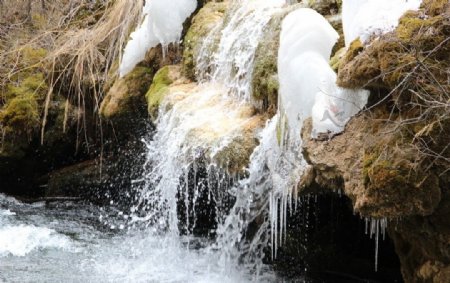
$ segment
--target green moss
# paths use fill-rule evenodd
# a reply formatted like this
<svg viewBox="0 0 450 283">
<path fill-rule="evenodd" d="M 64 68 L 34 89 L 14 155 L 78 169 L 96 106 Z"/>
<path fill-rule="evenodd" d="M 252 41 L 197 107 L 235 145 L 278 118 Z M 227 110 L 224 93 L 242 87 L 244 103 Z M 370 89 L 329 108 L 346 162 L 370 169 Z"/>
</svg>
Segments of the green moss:
<svg viewBox="0 0 450 283">
<path fill-rule="evenodd" d="M 405 187 L 408 183 L 408 172 L 398 164 L 393 163 L 383 155 L 382 155 L 376 150 L 365 154 L 363 160 L 363 182 L 365 186 L 374 189 L 385 189 L 388 187 L 394 188 L 398 186 Z"/>
<path fill-rule="evenodd" d="M 279 87 L 277 61 L 281 28 L 281 22 L 289 10 L 273 15 L 267 26 L 264 35 L 257 47 L 254 62 L 254 68 L 252 76 L 252 97 L 257 101 L 261 102 L 263 110 L 269 113 L 269 115 L 273 115 L 277 112 L 278 92 Z"/>
<path fill-rule="evenodd" d="M 43 101 L 48 91 L 48 87 L 43 74 L 41 73 L 37 73 L 26 77 L 19 85 L 9 85 L 8 90 L 4 95 L 6 103 L 0 111 L 0 124 L 7 133 L 8 134 L 19 135 L 24 132 L 28 133 L 39 127 L 40 105 Z"/>
<path fill-rule="evenodd" d="M 28 67 L 38 64 L 42 63 L 43 60 L 47 54 L 48 53 L 46 49 L 40 48 L 35 48 L 28 46 L 22 49 L 21 55 L 21 59 L 22 61 L 20 63 Z"/>
<path fill-rule="evenodd" d="M 4 95 L 6 95 L 6 99 L 10 99 L 19 96 L 25 96 L 30 95 L 34 96 L 38 100 L 43 100 L 48 91 L 48 87 L 43 73 L 37 73 L 29 76 L 24 79 L 20 84 L 16 85 L 8 85 L 8 92 Z"/>
<path fill-rule="evenodd" d="M 159 106 L 165 96 L 168 92 L 169 86 L 173 82 L 170 76 L 170 69 L 168 65 L 159 70 L 155 75 L 151 86 L 146 95 L 146 98 L 148 106 L 148 111 L 151 117 L 154 119 L 156 118 L 158 112 Z"/>
<path fill-rule="evenodd" d="M 442 20 L 442 17 L 433 17 L 421 18 L 420 12 L 414 11 L 409 11 L 400 19 L 399 24 L 396 30 L 397 35 L 400 39 L 404 41 L 408 41 L 415 37 L 422 30 L 427 29 Z"/>
<path fill-rule="evenodd" d="M 422 3 L 421 7 L 425 10 L 426 14 L 429 15 L 434 16 L 444 14 L 444 13 L 446 9 L 449 5 L 449 1 L 447 0 L 423 0 Z"/>
<path fill-rule="evenodd" d="M 34 95 L 30 94 L 24 94 L 26 95 L 21 95 L 9 100 L 7 104 L 0 111 L 0 123 L 5 131 L 9 133 L 19 134 L 24 132 L 28 133 L 35 129 L 39 128 L 39 112 L 38 103 Z"/>
<path fill-rule="evenodd" d="M 358 38 L 351 42 L 351 43 L 344 57 L 344 59 L 347 63 L 348 62 L 352 60 L 363 51 L 364 47 L 360 39 Z"/>
<path fill-rule="evenodd" d="M 0 129 L 2 130 L 3 138 L 1 142 L 0 155 L 6 157 L 19 157 L 23 155 L 30 142 L 36 135 L 39 129 L 42 110 L 44 106 L 44 102 L 49 88 L 46 80 L 45 69 L 45 58 L 47 51 L 42 48 L 35 48 L 31 46 L 26 46 L 21 48 L 17 58 L 10 58 L 7 60 L 17 60 L 16 70 L 10 78 L 10 83 L 6 84 L 0 92 L 0 99 L 3 104 L 0 104 Z M 5 64 L 11 64 L 14 62 L 8 62 Z"/>
<path fill-rule="evenodd" d="M 332 58 L 331 58 L 329 63 L 333 70 L 336 72 L 338 71 L 341 61 L 346 52 L 346 47 L 339 49 Z"/>
</svg>

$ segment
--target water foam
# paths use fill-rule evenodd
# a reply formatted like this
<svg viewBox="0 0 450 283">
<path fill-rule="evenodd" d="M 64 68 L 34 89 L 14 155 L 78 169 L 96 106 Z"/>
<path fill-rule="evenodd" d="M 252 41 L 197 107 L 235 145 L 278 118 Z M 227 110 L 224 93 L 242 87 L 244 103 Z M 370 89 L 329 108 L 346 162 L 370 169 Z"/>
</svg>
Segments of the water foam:
<svg viewBox="0 0 450 283">
<path fill-rule="evenodd" d="M 40 249 L 47 249 L 51 248 L 62 249 L 72 249 L 73 247 L 70 239 L 66 236 L 58 234 L 55 230 L 42 227 L 38 227 L 31 225 L 22 225 L 7 226 L 0 228 L 0 256 L 6 256 L 10 255 L 15 256 L 24 256 L 33 251 Z"/>
</svg>

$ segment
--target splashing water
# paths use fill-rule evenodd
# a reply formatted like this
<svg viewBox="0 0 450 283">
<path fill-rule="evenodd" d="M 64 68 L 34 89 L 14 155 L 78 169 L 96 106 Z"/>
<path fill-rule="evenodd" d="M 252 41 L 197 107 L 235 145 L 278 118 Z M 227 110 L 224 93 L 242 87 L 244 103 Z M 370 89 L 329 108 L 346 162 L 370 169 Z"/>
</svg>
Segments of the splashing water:
<svg viewBox="0 0 450 283">
<path fill-rule="evenodd" d="M 204 249 L 210 243 L 205 239 L 190 237 L 172 237 L 171 235 L 154 233 L 148 229 L 135 229 L 131 227 L 120 231 L 105 230 L 102 219 L 98 219 L 98 214 L 109 214 L 109 221 L 114 222 L 114 210 L 108 212 L 88 204 L 66 202 L 53 204 L 37 203 L 32 205 L 19 202 L 0 194 L 0 282 L 35 282 L 39 283 L 68 282 L 225 282 L 252 282 L 252 275 L 243 268 L 237 268 L 225 273 L 218 260 L 218 253 Z M 274 282 L 275 278 L 269 273 L 262 282 Z"/>
</svg>

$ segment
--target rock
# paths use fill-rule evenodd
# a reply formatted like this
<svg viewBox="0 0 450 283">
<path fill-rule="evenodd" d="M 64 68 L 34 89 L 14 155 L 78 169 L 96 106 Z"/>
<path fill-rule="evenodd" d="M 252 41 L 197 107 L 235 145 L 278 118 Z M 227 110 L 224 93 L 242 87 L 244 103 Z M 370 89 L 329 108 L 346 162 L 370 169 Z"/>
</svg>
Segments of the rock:
<svg viewBox="0 0 450 283">
<path fill-rule="evenodd" d="M 371 123 L 368 118 L 361 115 L 352 119 L 343 134 L 335 137 L 329 141 L 320 141 L 312 140 L 309 135 L 311 128 L 309 120 L 305 123 L 303 134 L 304 146 L 304 152 L 308 162 L 313 165 L 315 173 L 315 182 L 324 187 L 328 187 L 333 190 L 340 189 L 339 185 L 343 185 L 344 193 L 353 200 L 355 211 L 365 217 L 388 218 L 406 217 L 416 215 L 426 216 L 432 214 L 441 201 L 441 191 L 437 177 L 433 172 L 414 171 L 416 154 L 406 145 L 393 145 L 399 139 L 394 135 L 390 136 L 379 132 L 373 132 Z"/>
<path fill-rule="evenodd" d="M 109 90 L 106 96 L 103 100 L 100 107 L 100 114 L 106 119 L 115 122 L 131 119 L 136 116 L 136 113 L 142 112 L 142 109 L 145 109 L 144 97 L 146 92 L 152 81 L 153 73 L 152 69 L 139 66 L 122 78 L 118 78 Z"/>
<path fill-rule="evenodd" d="M 264 32 L 264 35 L 257 47 L 255 55 L 253 72 L 252 77 L 252 97 L 254 99 L 262 104 L 262 109 L 268 111 L 272 115 L 276 114 L 278 101 L 278 91 L 279 87 L 277 62 L 279 45 L 279 41 L 281 30 L 281 23 L 283 19 L 292 9 L 287 9 L 280 13 L 273 15 Z"/>
<path fill-rule="evenodd" d="M 85 198 L 97 188 L 103 185 L 104 186 L 108 178 L 107 174 L 101 172 L 98 160 L 90 160 L 61 169 L 51 173 L 49 179 L 45 195 L 45 197 L 81 197 Z"/>
<path fill-rule="evenodd" d="M 450 187 L 450 183 L 445 183 L 441 185 L 444 192 L 441 203 L 432 215 L 425 217 L 408 217 L 388 227 L 389 234 L 393 239 L 396 247 L 396 251 L 399 256 L 401 263 L 403 276 L 406 282 L 434 282 L 432 283 L 448 282 L 450 273 L 450 228 L 448 215 L 450 215 L 450 193 L 448 189 Z"/>
<path fill-rule="evenodd" d="M 448 68 L 449 49 L 448 44 L 442 45 L 450 34 L 448 23 L 445 19 L 450 13 L 448 2 L 439 0 L 423 1 L 420 11 L 409 11 L 400 18 L 398 27 L 394 31 L 384 35 L 373 41 L 370 45 L 364 46 L 358 40 L 352 43 L 340 66 L 337 83 L 341 86 L 349 88 L 368 87 L 383 87 L 389 89 L 396 87 L 398 83 L 408 79 L 411 73 L 415 73 L 416 82 L 422 77 L 421 72 L 416 68 L 419 57 L 425 56 L 422 63 L 429 69 L 437 68 L 443 70 Z M 424 79 L 423 85 L 432 85 L 436 82 Z M 437 80 L 445 80 L 440 72 L 435 73 Z M 440 46 L 437 50 L 433 50 Z M 426 53 L 428 56 L 422 55 Z"/>
<path fill-rule="evenodd" d="M 287 14 L 299 8 L 303 8 L 308 7 L 316 10 L 320 13 L 327 16 L 327 19 L 332 25 L 336 29 L 342 34 L 342 20 L 340 16 L 336 14 L 338 1 L 305 1 L 307 2 L 285 8 L 280 12 L 273 15 L 264 31 L 263 37 L 258 45 L 255 55 L 254 64 L 254 68 L 252 76 L 252 97 L 262 105 L 262 109 L 270 115 L 274 115 L 277 110 L 279 84 L 278 79 L 277 60 L 278 56 L 279 42 L 282 21 Z M 337 49 L 343 46 L 343 36 L 340 41 L 335 45 Z M 337 59 L 342 55 L 342 50 L 335 59 L 334 65 L 339 64 Z"/>
<path fill-rule="evenodd" d="M 339 13 L 341 9 L 342 5 L 342 0 L 306 0 L 308 1 L 304 1 L 309 7 L 315 10 L 321 14 L 325 16 L 326 15 L 334 15 Z"/>
</svg>

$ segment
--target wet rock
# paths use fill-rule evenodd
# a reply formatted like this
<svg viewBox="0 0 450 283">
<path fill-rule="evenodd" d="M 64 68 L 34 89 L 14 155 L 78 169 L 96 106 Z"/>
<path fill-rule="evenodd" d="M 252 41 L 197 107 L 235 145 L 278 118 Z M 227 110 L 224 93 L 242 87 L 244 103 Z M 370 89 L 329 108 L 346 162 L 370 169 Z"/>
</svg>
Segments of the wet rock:
<svg viewBox="0 0 450 283">
<path fill-rule="evenodd" d="M 71 166 L 59 170 L 51 173 L 49 179 L 48 186 L 46 190 L 45 197 L 78 197 L 82 196 L 85 197 L 89 192 L 89 190 L 93 191 L 100 186 L 104 185 L 108 177 L 101 169 L 97 160 L 90 160 L 92 161 L 87 161 Z"/>
<path fill-rule="evenodd" d="M 252 75 L 252 96 L 254 99 L 262 104 L 262 109 L 268 111 L 272 116 L 277 112 L 278 92 L 279 87 L 277 62 L 279 45 L 279 41 L 281 30 L 281 23 L 283 19 L 292 9 L 288 11 L 284 11 L 280 13 L 273 15 L 267 26 L 262 39 L 258 46 L 255 54 L 253 74 Z"/>
<path fill-rule="evenodd" d="M 109 90 L 106 96 L 103 100 L 100 107 L 100 114 L 107 120 L 120 125 L 122 123 L 124 127 L 130 127 L 129 123 L 137 118 L 142 117 L 139 113 L 145 113 L 145 107 L 144 96 L 152 81 L 153 75 L 152 69 L 145 67 L 139 66 L 122 78 L 118 78 Z"/>
<path fill-rule="evenodd" d="M 239 101 L 232 97 L 224 99 L 225 88 L 221 85 L 211 84 L 197 85 L 182 77 L 164 88 L 164 96 L 160 104 L 160 118 L 159 123 L 163 123 L 164 127 L 170 127 L 174 146 L 184 148 L 183 155 L 177 158 L 184 159 L 187 164 L 196 160 L 200 163 L 211 164 L 231 174 L 241 172 L 248 164 L 250 156 L 257 144 L 256 133 L 263 125 L 266 117 L 262 115 L 256 115 L 256 111 L 253 106 Z"/>
</svg>

